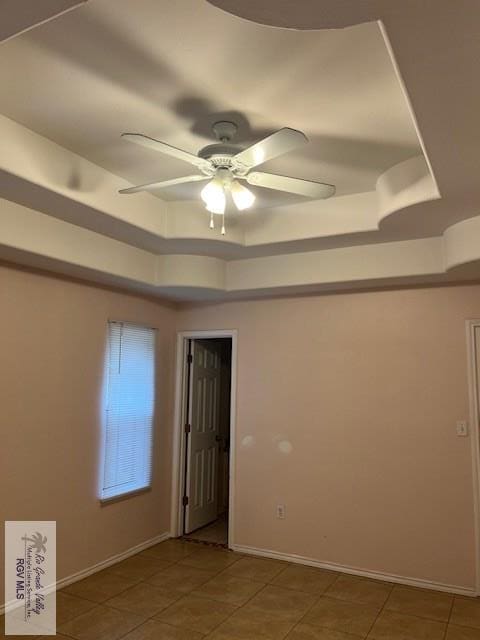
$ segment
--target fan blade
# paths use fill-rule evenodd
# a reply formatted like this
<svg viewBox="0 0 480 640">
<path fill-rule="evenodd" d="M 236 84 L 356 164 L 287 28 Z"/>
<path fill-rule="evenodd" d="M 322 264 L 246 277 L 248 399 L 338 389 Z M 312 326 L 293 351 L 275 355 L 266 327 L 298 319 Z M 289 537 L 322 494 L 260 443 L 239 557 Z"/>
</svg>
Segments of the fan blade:
<svg viewBox="0 0 480 640">
<path fill-rule="evenodd" d="M 234 156 L 233 160 L 247 167 L 252 168 L 278 156 L 288 152 L 308 142 L 308 140 L 302 132 L 289 128 L 283 128 L 278 131 L 240 152 Z"/>
<path fill-rule="evenodd" d="M 210 168 L 210 163 L 204 159 L 185 151 L 144 135 L 136 133 L 123 133 L 122 137 L 137 144 L 148 147 L 154 150 L 164 154 L 189 163 L 201 169 Z"/>
<path fill-rule="evenodd" d="M 333 185 L 267 173 L 259 172 L 251 172 L 245 177 L 246 181 L 251 185 L 288 192 L 314 199 L 323 199 L 328 198 L 334 195 L 336 190 Z"/>
<path fill-rule="evenodd" d="M 119 194 L 130 194 L 139 192 L 165 188 L 181 184 L 207 180 L 211 179 L 211 176 L 196 175 L 192 175 L 165 181 L 155 182 L 132 187 L 120 190 Z"/>
</svg>

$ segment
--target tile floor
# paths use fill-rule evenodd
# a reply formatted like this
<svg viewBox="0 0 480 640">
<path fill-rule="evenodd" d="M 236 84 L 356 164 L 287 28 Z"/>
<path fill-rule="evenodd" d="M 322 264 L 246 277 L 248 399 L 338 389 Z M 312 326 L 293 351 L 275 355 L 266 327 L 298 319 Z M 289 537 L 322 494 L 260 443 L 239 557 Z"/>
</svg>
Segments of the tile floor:
<svg viewBox="0 0 480 640">
<path fill-rule="evenodd" d="M 204 547 L 187 541 L 169 540 L 59 591 L 57 601 L 58 637 L 64 640 L 264 640 L 353 640 L 363 638 L 374 640 L 480 640 L 480 600 L 385 583 L 273 560 L 249 557 L 216 548 Z"/>
</svg>

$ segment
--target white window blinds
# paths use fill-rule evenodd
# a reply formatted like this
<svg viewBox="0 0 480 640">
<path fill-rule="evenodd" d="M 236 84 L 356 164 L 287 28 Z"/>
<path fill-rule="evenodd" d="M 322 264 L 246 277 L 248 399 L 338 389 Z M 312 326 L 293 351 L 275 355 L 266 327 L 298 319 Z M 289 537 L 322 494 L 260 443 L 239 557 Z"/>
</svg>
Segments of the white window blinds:
<svg viewBox="0 0 480 640">
<path fill-rule="evenodd" d="M 108 322 L 108 346 L 106 364 L 106 416 L 104 432 L 103 461 L 103 469 L 101 487 L 101 499 L 108 499 L 150 486 L 155 391 L 155 329 L 122 322 Z"/>
</svg>

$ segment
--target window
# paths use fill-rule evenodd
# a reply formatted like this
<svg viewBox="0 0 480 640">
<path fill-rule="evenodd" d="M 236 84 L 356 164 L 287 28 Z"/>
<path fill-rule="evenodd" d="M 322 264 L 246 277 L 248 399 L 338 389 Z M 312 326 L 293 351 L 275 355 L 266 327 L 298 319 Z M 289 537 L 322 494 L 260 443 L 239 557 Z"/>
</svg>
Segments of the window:
<svg viewBox="0 0 480 640">
<path fill-rule="evenodd" d="M 101 499 L 108 499 L 145 488 L 150 487 L 155 387 L 155 329 L 122 322 L 108 322 L 108 343 L 105 374 L 106 386 L 106 412 L 102 461 L 103 465 L 100 492 Z"/>
</svg>

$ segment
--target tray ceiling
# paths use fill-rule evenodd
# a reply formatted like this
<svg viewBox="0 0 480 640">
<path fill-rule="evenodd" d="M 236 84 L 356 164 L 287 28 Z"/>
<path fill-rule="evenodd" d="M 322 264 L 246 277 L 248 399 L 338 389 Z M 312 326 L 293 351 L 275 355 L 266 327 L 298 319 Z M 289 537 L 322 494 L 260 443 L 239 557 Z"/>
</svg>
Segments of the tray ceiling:
<svg viewBox="0 0 480 640">
<path fill-rule="evenodd" d="M 453 211 L 432 171 L 431 158 L 407 96 L 414 97 L 390 46 L 389 34 L 397 28 L 404 34 L 404 48 L 408 50 L 408 32 L 397 12 L 365 11 L 363 20 L 356 15 L 362 9 L 348 1 L 339 13 L 337 29 L 324 29 L 309 2 L 297 5 L 319 29 L 285 29 L 258 23 L 270 21 L 262 15 L 256 22 L 254 3 L 242 3 L 242 18 L 231 14 L 231 3 L 184 0 L 180 3 L 151 0 L 92 0 L 2 44 L 0 51 L 0 133 L 7 144 L 0 153 L 2 212 L 12 238 L 17 237 L 20 206 L 26 219 L 34 212 L 46 238 L 37 238 L 37 247 L 2 244 L 4 257 L 35 264 L 35 255 L 46 257 L 43 245 L 54 244 L 65 232 L 71 239 L 72 267 L 51 248 L 49 267 L 107 279 L 181 298 L 202 297 L 209 289 L 221 297 L 234 290 L 271 292 L 320 284 L 324 274 L 282 280 L 281 274 L 293 264 L 290 258 L 350 247 L 361 248 L 440 237 L 447 228 L 470 216 L 474 198 L 468 199 L 462 211 Z M 218 119 L 232 119 L 240 127 L 236 142 L 244 147 L 285 125 L 306 132 L 310 145 L 264 164 L 265 171 L 336 184 L 338 196 L 326 202 L 313 202 L 274 192 L 260 192 L 256 209 L 248 213 L 230 217 L 226 238 L 209 230 L 196 185 L 150 195 L 118 196 L 117 190 L 127 185 L 191 174 L 190 166 L 120 140 L 122 131 L 139 131 L 195 153 L 213 139 L 209 128 Z M 75 240 L 83 228 L 102 244 L 103 251 L 115 253 L 118 241 L 153 264 L 151 278 L 116 273 L 89 260 L 75 259 Z M 276 276 L 269 287 L 261 285 L 262 260 L 271 259 Z M 234 286 L 234 264 L 250 265 L 249 278 Z M 177 256 L 176 268 L 185 272 L 182 282 L 175 279 L 172 259 Z M 332 282 L 352 282 L 346 275 L 333 278 Z M 351 4 L 354 15 L 350 22 L 345 16 Z M 434 268 L 435 277 L 445 271 L 445 260 L 441 269 Z M 421 278 L 423 266 L 409 276 Z"/>
</svg>

